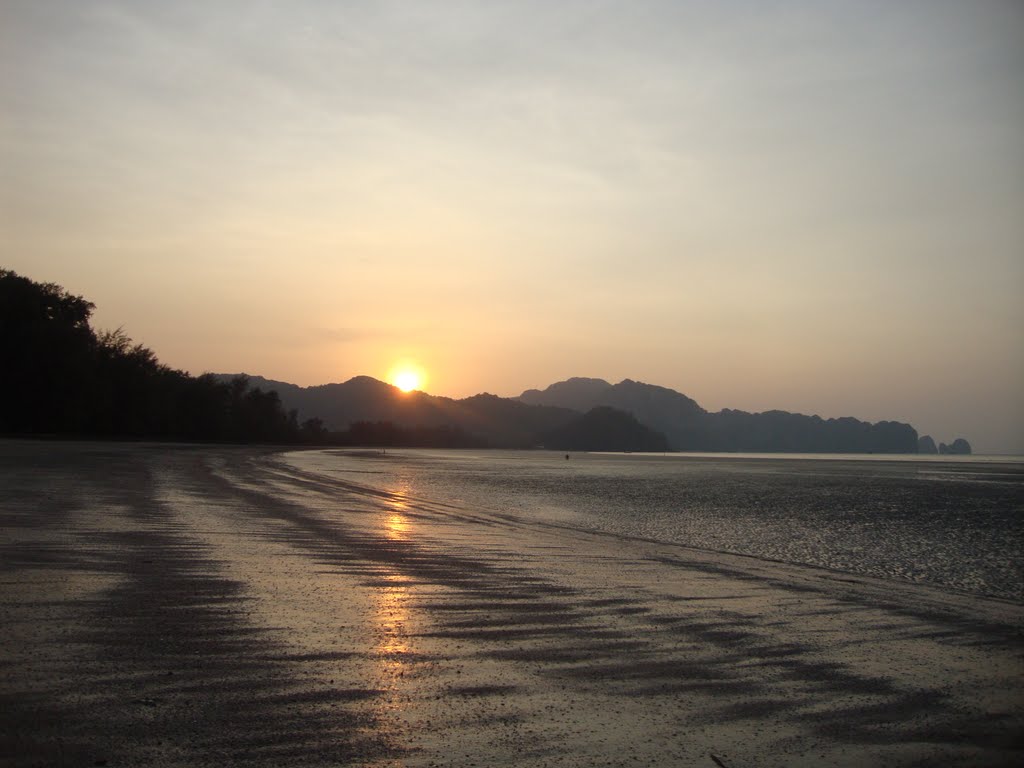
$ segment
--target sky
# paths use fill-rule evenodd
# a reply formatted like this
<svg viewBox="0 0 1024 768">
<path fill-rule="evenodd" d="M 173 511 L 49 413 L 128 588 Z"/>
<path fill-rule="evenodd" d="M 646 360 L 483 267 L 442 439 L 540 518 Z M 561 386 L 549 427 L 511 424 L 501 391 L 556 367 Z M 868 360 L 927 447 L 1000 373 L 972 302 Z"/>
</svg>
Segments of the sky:
<svg viewBox="0 0 1024 768">
<path fill-rule="evenodd" d="M 1015 0 L 685 1 L 436 2 L 0 0 L 0 265 L 36 280 L 58 283 L 96 303 L 95 327 L 118 328 L 155 350 L 164 363 L 193 373 L 241 371 L 305 385 L 343 381 L 361 373 L 384 379 L 400 360 L 419 365 L 430 393 L 458 397 L 485 391 L 507 396 L 573 376 L 639 380 L 680 390 L 705 406 L 906 421 L 943 442 L 965 435 L 977 451 L 1024 453 L 1024 18 L 1024 4 Z"/>
</svg>

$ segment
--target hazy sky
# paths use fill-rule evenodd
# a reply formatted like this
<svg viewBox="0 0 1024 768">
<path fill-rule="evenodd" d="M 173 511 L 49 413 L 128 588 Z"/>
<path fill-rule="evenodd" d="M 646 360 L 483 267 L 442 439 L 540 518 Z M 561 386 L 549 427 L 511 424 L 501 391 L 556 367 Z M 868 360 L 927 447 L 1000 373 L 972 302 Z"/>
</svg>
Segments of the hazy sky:
<svg viewBox="0 0 1024 768">
<path fill-rule="evenodd" d="M 907 421 L 940 441 L 964 434 L 982 451 L 1024 451 L 1024 3 L 1013 0 L 658 2 L 401 2 L 0 0 L 0 264 L 34 279 L 57 282 L 97 303 L 96 325 L 123 328 L 171 365 L 191 371 L 244 371 L 309 385 L 369 374 L 383 379 L 397 359 L 414 359 L 427 371 L 429 392 L 461 397 L 485 390 L 508 396 L 574 375 L 637 379 L 682 390 L 707 408 L 770 409 Z"/>
</svg>

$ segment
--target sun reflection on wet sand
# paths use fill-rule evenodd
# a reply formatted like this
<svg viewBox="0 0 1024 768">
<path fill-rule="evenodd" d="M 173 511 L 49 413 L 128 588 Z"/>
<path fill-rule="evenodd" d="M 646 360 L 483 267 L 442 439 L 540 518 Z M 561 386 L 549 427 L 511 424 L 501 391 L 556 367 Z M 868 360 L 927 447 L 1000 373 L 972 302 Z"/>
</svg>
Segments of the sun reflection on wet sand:
<svg viewBox="0 0 1024 768">
<path fill-rule="evenodd" d="M 375 618 L 379 638 L 375 652 L 382 658 L 386 669 L 402 663 L 401 655 L 411 652 L 407 640 L 406 623 L 409 619 L 409 612 L 406 603 L 408 596 L 407 583 L 409 578 L 399 574 L 388 574 L 382 578 L 382 585 L 377 587 L 375 606 Z"/>
<path fill-rule="evenodd" d="M 407 480 L 401 478 L 387 500 L 383 523 L 383 532 L 388 539 L 394 541 L 402 541 L 407 539 L 410 531 L 410 523 L 407 513 L 410 508 L 409 500 L 409 484 Z"/>
<path fill-rule="evenodd" d="M 422 652 L 420 641 L 424 618 L 415 601 L 422 599 L 424 590 L 431 591 L 415 574 L 407 571 L 416 561 L 423 542 L 419 541 L 418 517 L 408 481 L 399 480 L 388 491 L 374 523 L 376 538 L 388 557 L 380 565 L 372 582 L 371 605 L 372 645 L 370 656 L 373 666 L 374 686 L 383 693 L 375 702 L 378 733 L 387 731 L 395 742 L 415 752 L 425 737 L 422 695 L 424 676 L 432 673 L 433 665 Z"/>
<path fill-rule="evenodd" d="M 410 631 L 408 625 L 411 616 L 407 604 L 409 597 L 409 577 L 399 573 L 384 573 L 375 587 L 373 606 L 374 635 L 375 639 L 372 655 L 374 667 L 375 686 L 385 694 L 377 701 L 378 715 L 382 718 L 380 727 L 386 728 L 398 741 L 405 741 L 411 736 L 409 723 L 410 691 L 415 683 L 410 679 L 414 656 L 409 640 Z"/>
<path fill-rule="evenodd" d="M 386 517 L 384 525 L 384 531 L 387 538 L 397 541 L 402 541 L 406 539 L 410 528 L 408 518 L 400 514 L 395 513 Z"/>
<path fill-rule="evenodd" d="M 397 571 L 390 571 L 383 574 L 375 588 L 374 607 L 374 620 L 376 625 L 377 641 L 374 651 L 384 685 L 391 690 L 397 689 L 400 681 L 408 671 L 412 650 L 409 645 L 407 624 L 410 619 L 410 612 L 408 608 L 410 577 Z M 387 540 L 397 543 L 409 540 L 412 526 L 410 519 L 405 513 L 410 508 L 407 502 L 408 482 L 400 482 L 387 502 L 382 523 L 382 531 Z"/>
</svg>

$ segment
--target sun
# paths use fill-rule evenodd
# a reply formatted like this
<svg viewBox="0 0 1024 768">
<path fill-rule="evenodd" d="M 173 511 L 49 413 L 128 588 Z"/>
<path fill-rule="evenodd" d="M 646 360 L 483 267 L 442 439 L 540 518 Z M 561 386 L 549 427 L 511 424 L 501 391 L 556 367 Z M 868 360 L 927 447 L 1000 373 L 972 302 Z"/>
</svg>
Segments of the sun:
<svg viewBox="0 0 1024 768">
<path fill-rule="evenodd" d="M 394 367 L 389 375 L 389 382 L 399 389 L 404 392 L 408 392 L 421 389 L 424 383 L 424 375 L 421 369 L 416 366 L 408 364 L 402 364 Z"/>
<path fill-rule="evenodd" d="M 420 385 L 420 377 L 415 371 L 402 371 L 395 376 L 393 384 L 402 391 L 407 392 L 417 389 Z"/>
</svg>

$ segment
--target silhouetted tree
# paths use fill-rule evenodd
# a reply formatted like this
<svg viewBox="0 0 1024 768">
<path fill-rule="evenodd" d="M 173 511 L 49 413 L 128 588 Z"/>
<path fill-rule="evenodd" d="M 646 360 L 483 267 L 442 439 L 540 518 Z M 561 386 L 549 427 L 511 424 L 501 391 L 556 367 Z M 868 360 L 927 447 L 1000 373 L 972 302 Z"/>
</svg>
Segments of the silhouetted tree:
<svg viewBox="0 0 1024 768">
<path fill-rule="evenodd" d="M 94 305 L 54 284 L 39 284 L 5 269 L 0 272 L 0 432 L 26 434 L 65 434 L 162 439 L 292 442 L 300 438 L 296 412 L 286 413 L 276 393 L 250 387 L 245 377 L 222 383 L 212 376 L 194 377 L 161 364 L 153 351 L 132 341 L 121 329 L 96 333 L 89 324 Z"/>
<path fill-rule="evenodd" d="M 92 362 L 95 340 L 89 322 L 94 305 L 54 284 L 39 284 L 8 270 L 0 270 L 0 388 L 0 400 L 4 405 L 0 420 L 0 430 L 26 432 L 80 431 L 85 428 L 89 390 L 92 380 Z"/>
</svg>

